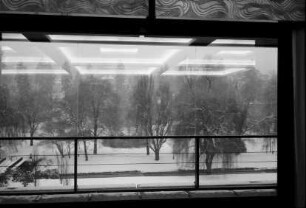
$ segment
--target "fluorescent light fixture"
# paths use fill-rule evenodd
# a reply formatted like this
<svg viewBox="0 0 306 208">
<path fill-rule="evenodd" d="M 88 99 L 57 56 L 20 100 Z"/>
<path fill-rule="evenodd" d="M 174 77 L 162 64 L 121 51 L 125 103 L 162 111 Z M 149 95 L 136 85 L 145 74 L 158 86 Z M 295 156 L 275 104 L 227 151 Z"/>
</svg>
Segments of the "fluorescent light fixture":
<svg viewBox="0 0 306 208">
<path fill-rule="evenodd" d="M 14 51 L 11 47 L 7 46 L 1 46 L 1 50 L 7 52 L 14 52 Z"/>
<path fill-rule="evenodd" d="M 166 43 L 175 43 L 188 44 L 194 39 L 188 38 L 163 38 L 143 37 L 144 36 L 138 37 L 129 37 L 109 36 L 89 36 L 69 35 L 48 35 L 49 38 L 53 41 L 82 41 L 103 42 L 139 42 Z"/>
<path fill-rule="evenodd" d="M 162 75 L 169 76 L 188 76 L 186 75 L 195 76 L 225 76 L 234 73 L 248 70 L 250 69 L 244 68 L 228 68 L 228 69 L 220 71 L 182 71 L 170 70 L 163 73 Z"/>
<path fill-rule="evenodd" d="M 2 59 L 2 62 L 5 63 L 56 63 L 53 60 L 48 57 L 6 57 Z"/>
<path fill-rule="evenodd" d="M 68 72 L 64 70 L 60 69 L 53 69 L 49 70 L 45 69 L 27 69 L 23 70 L 9 69 L 4 69 L 3 71 L 2 69 L 2 74 L 5 75 L 10 75 L 27 74 L 29 75 L 34 74 L 32 75 L 39 74 L 60 74 L 65 75 L 63 74 L 68 74 Z"/>
<path fill-rule="evenodd" d="M 218 39 L 214 41 L 209 45 L 255 45 L 255 40 L 240 40 L 236 39 L 238 40 L 232 39 Z"/>
<path fill-rule="evenodd" d="M 244 66 L 255 66 L 255 61 L 253 60 L 209 60 L 191 59 L 187 59 L 179 63 L 179 65 L 224 65 L 239 66 L 243 65 Z"/>
<path fill-rule="evenodd" d="M 238 51 L 230 50 L 224 50 L 220 51 L 216 54 L 221 55 L 245 55 L 250 54 L 253 52 L 248 50 L 247 51 L 245 50 L 236 50 Z"/>
<path fill-rule="evenodd" d="M 86 69 L 82 67 L 77 67 L 79 66 L 75 67 L 79 72 L 82 75 L 149 75 L 153 73 L 157 68 L 158 67 L 150 67 L 146 69 L 148 70 L 139 70 L 127 69 L 121 70 L 115 69 L 117 68 L 107 70 L 103 69 Z"/>
<path fill-rule="evenodd" d="M 9 39 L 12 40 L 27 40 L 27 38 L 23 35 L 19 33 L 2 33 L 2 39 L 5 40 Z"/>
<path fill-rule="evenodd" d="M 103 53 L 136 53 L 138 52 L 138 48 L 100 48 L 100 51 Z"/>
</svg>

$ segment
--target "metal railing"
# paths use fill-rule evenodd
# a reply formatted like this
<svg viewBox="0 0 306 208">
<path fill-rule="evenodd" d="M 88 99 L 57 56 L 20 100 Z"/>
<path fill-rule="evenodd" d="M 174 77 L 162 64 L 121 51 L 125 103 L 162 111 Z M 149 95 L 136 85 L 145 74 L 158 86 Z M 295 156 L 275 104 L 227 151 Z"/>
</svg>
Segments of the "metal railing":
<svg viewBox="0 0 306 208">
<path fill-rule="evenodd" d="M 114 137 L 38 137 L 32 138 L 26 137 L 4 138 L 0 138 L 0 142 L 3 140 L 21 140 L 23 141 L 32 139 L 35 140 L 42 140 L 65 141 L 69 140 L 73 142 L 74 150 L 70 157 L 73 158 L 73 172 L 60 177 L 66 177 L 73 178 L 73 188 L 50 190 L 45 189 L 35 190 L 35 189 L 25 192 L 21 190 L 0 190 L 0 194 L 26 194 L 39 192 L 40 193 L 71 193 L 95 191 L 101 192 L 116 191 L 127 191 L 170 190 L 188 190 L 211 189 L 222 189 L 226 187 L 227 189 L 236 188 L 257 188 L 255 187 L 266 188 L 276 187 L 276 184 L 246 184 L 214 185 L 208 185 L 202 186 L 200 183 L 200 177 L 203 171 L 201 173 L 200 162 L 202 153 L 200 151 L 200 143 L 201 139 L 227 139 L 231 138 L 252 139 L 277 139 L 277 135 L 245 135 L 243 136 L 165 136 L 143 137 L 136 136 Z M 82 165 L 92 166 L 103 165 L 144 165 L 159 164 L 170 165 L 171 163 L 166 162 L 144 163 L 119 163 L 89 164 L 79 164 L 79 155 L 85 155 L 78 151 L 80 141 L 88 140 L 125 139 L 158 139 L 156 138 L 171 139 L 194 139 L 194 152 L 188 153 L 177 152 L 179 154 L 194 154 L 194 161 L 184 162 L 194 164 L 194 168 L 188 172 L 190 173 L 194 173 L 194 184 L 189 186 L 178 186 L 180 187 L 172 186 L 169 187 L 165 186 L 152 187 L 147 188 L 141 187 L 136 184 L 135 189 L 125 188 L 116 188 L 106 189 L 102 187 L 100 188 L 79 188 L 78 183 L 78 177 L 83 174 L 78 171 L 78 167 Z M 102 153 L 92 154 L 88 153 L 88 155 L 106 155 L 133 154 L 141 154 L 139 153 Z M 13 155 L 8 157 L 21 157 L 19 158 L 30 156 L 26 154 L 21 154 L 19 155 Z M 264 153 L 264 151 L 255 151 L 251 152 L 244 152 L 252 154 L 259 153 Z M 59 155 L 44 154 L 37 156 L 57 156 Z M 247 161 L 245 162 L 257 163 L 264 162 L 259 160 L 257 161 Z M 166 152 L 168 153 L 159 153 L 162 154 L 176 154 L 176 152 Z M 277 163 L 277 160 L 272 160 L 270 161 L 263 161 L 266 162 Z M 239 152 L 225 152 L 229 154 L 234 154 Z M 277 154 L 277 150 L 272 152 Z M 222 172 L 226 174 L 231 172 Z M 157 171 L 156 175 L 158 175 Z M 111 173 L 109 173 L 111 177 Z"/>
</svg>

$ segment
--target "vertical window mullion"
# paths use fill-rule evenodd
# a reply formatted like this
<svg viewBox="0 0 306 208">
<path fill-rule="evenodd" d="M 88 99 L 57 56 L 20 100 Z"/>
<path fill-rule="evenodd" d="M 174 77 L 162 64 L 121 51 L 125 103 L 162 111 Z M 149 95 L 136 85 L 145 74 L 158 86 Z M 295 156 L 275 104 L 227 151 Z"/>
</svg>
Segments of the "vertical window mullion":
<svg viewBox="0 0 306 208">
<path fill-rule="evenodd" d="M 77 163 L 78 157 L 78 140 L 76 137 L 74 140 L 74 192 L 77 192 L 77 176 L 78 170 L 77 172 L 77 167 L 78 161 Z"/>
<path fill-rule="evenodd" d="M 200 157 L 199 150 L 199 142 L 200 138 L 195 138 L 195 188 L 198 189 L 199 187 L 199 158 Z"/>
<path fill-rule="evenodd" d="M 147 19 L 150 20 L 155 20 L 156 18 L 156 7 L 155 0 L 147 0 L 148 2 L 148 15 Z"/>
</svg>

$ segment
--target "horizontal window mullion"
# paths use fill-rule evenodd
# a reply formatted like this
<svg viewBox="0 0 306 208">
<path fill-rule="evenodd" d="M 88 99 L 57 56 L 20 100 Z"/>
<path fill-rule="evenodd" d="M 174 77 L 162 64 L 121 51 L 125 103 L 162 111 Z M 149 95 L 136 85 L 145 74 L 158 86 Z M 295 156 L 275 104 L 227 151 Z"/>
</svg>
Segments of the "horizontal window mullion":
<svg viewBox="0 0 306 208">
<path fill-rule="evenodd" d="M 206 139 L 213 138 L 223 139 L 234 138 L 276 138 L 279 136 L 277 135 L 230 135 L 200 136 L 191 136 L 187 135 L 185 136 L 122 136 L 124 137 L 110 136 L 90 137 L 1 137 L 0 140 L 32 140 L 30 139 L 37 140 L 75 140 L 73 139 L 82 140 L 105 139 L 155 139 L 159 138 L 174 139 L 179 139 L 198 138 L 203 139 L 208 138 Z"/>
</svg>

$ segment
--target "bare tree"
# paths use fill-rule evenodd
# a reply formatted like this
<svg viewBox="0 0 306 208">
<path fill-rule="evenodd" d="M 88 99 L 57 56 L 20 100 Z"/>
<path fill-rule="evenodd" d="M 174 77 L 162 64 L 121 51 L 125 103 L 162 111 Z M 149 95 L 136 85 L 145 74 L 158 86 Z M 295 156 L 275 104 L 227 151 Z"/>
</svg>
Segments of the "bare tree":
<svg viewBox="0 0 306 208">
<path fill-rule="evenodd" d="M 40 124 L 44 122 L 48 117 L 52 103 L 52 90 L 54 78 L 51 76 L 41 76 L 34 78 L 30 79 L 30 77 L 26 75 L 19 75 L 16 77 L 18 92 L 18 112 L 23 116 L 23 120 L 27 126 L 31 138 L 30 143 L 31 147 L 33 144 L 33 139 L 34 135 L 38 129 Z M 17 68 L 21 70 L 26 68 L 23 64 L 18 64 Z M 38 68 L 41 64 L 38 64 Z"/>
<path fill-rule="evenodd" d="M 80 99 L 84 99 L 85 103 L 85 107 L 86 117 L 88 121 L 88 125 L 92 136 L 96 137 L 102 134 L 115 134 L 119 127 L 119 116 L 118 111 L 119 99 L 118 95 L 114 92 L 110 82 L 106 80 L 102 82 L 99 80 L 92 77 L 85 80 L 80 83 L 79 91 L 79 95 Z M 97 154 L 97 139 L 94 139 L 94 143 L 93 154 Z"/>
<path fill-rule="evenodd" d="M 141 77 L 136 85 L 133 96 L 133 100 L 132 102 L 135 109 L 135 116 L 136 130 L 138 134 L 152 137 L 157 136 L 167 136 L 172 126 L 172 112 L 171 114 L 172 96 L 170 90 L 169 84 L 165 82 L 160 82 L 156 90 L 154 87 L 154 82 L 153 77 Z M 149 148 L 155 153 L 155 160 L 159 160 L 159 155 L 162 145 L 166 142 L 166 138 L 154 138 L 152 139 L 147 139 L 147 154 L 149 154 Z"/>
<path fill-rule="evenodd" d="M 58 115 L 55 121 L 59 125 L 60 131 L 59 131 L 62 135 L 66 135 L 80 137 L 90 137 L 89 124 L 86 114 L 86 98 L 79 94 L 79 85 L 80 81 L 78 76 L 72 77 L 74 76 L 67 76 L 62 78 L 62 89 L 64 93 L 64 97 L 58 101 L 58 106 L 55 111 Z M 83 143 L 85 158 L 86 161 L 88 161 L 87 142 L 85 138 L 81 142 Z"/>
<path fill-rule="evenodd" d="M 194 78 L 185 76 L 182 88 L 177 96 L 175 101 L 176 105 L 176 120 L 178 121 L 176 125 L 175 131 L 177 135 L 207 135 L 211 136 L 218 135 L 240 134 L 237 130 L 242 127 L 246 121 L 245 113 L 246 109 L 237 108 L 235 113 L 228 105 L 233 97 L 235 92 L 231 86 L 231 84 L 227 78 L 216 78 L 198 77 Z M 204 161 L 207 173 L 211 173 L 213 160 L 216 155 L 225 155 L 230 156 L 232 152 L 238 154 L 246 151 L 244 144 L 240 139 L 230 139 L 208 138 L 200 139 L 200 154 L 204 156 Z M 234 119 L 238 119 L 235 122 Z M 178 147 L 181 145 L 175 145 Z"/>
</svg>

